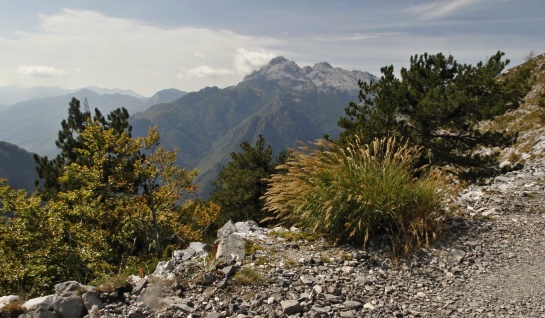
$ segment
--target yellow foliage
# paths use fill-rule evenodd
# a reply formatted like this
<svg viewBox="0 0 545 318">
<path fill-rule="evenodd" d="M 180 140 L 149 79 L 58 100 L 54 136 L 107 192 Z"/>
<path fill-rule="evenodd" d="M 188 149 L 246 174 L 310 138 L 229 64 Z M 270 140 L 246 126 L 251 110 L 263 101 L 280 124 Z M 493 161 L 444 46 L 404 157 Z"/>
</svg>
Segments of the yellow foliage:
<svg viewBox="0 0 545 318">
<path fill-rule="evenodd" d="M 159 254 L 163 244 L 178 247 L 187 242 L 200 239 L 202 233 L 219 215 L 219 206 L 212 204 L 197 203 L 185 204 L 192 208 L 180 208 L 179 204 L 197 189 L 193 182 L 197 172 L 179 168 L 175 165 L 176 153 L 159 147 L 159 135 L 156 128 L 151 128 L 148 137 L 132 138 L 125 134 L 116 135 L 114 129 L 104 129 L 99 123 L 89 121 L 80 135 L 86 148 L 77 150 L 83 158 L 65 167 L 59 181 L 65 190 L 58 192 L 54 198 L 46 201 L 35 195 L 28 197 L 25 192 L 11 189 L 4 181 L 0 181 L 0 213 L 12 213 L 14 217 L 0 224 L 0 294 L 25 292 L 32 295 L 49 292 L 53 284 L 73 279 L 83 283 L 100 276 L 116 273 L 130 256 Z M 128 169 L 126 161 L 130 159 L 135 163 Z M 104 168 L 106 164 L 110 168 L 107 176 Z M 112 157 L 112 148 L 116 155 Z"/>
</svg>

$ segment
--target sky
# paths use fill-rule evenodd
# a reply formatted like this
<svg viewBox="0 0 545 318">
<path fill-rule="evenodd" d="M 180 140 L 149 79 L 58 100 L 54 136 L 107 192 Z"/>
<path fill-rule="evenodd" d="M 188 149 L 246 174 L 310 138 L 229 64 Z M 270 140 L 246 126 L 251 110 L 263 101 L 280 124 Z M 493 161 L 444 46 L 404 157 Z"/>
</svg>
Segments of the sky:
<svg viewBox="0 0 545 318">
<path fill-rule="evenodd" d="M 0 0 L 0 86 L 16 85 L 21 87 L 48 86 L 72 89 L 89 86 L 130 89 L 144 96 L 150 96 L 161 89 L 174 88 L 186 91 L 195 91 L 207 86 L 225 87 L 237 84 L 248 74 L 281 55 L 302 67 L 324 61 L 342 69 L 366 71 L 380 76 L 380 67 L 393 64 L 396 70 L 408 65 L 411 55 L 426 53 L 452 54 L 459 63 L 475 64 L 500 51 L 504 51 L 512 66 L 522 63 L 530 52 L 545 53 L 545 0 L 386 0 L 382 1 L 352 0 L 278 0 L 272 1 L 198 0 Z"/>
</svg>

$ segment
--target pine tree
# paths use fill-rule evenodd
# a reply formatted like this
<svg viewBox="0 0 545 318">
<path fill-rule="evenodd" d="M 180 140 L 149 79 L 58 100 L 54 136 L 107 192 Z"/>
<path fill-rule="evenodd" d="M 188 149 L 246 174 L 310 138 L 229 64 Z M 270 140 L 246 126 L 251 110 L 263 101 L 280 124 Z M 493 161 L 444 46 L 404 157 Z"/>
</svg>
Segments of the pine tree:
<svg viewBox="0 0 545 318">
<path fill-rule="evenodd" d="M 47 156 L 43 157 L 35 154 L 34 158 L 36 165 L 36 169 L 39 179 L 35 183 L 40 193 L 44 194 L 45 198 L 50 197 L 59 191 L 65 190 L 58 180 L 64 167 L 72 163 L 84 165 L 89 165 L 91 161 L 88 156 L 84 156 L 75 150 L 84 148 L 84 144 L 81 138 L 81 133 L 85 128 L 91 118 L 91 114 L 86 100 L 82 112 L 80 101 L 73 97 L 69 104 L 68 117 L 61 122 L 61 129 L 58 134 L 58 139 L 55 143 L 60 152 L 56 157 L 50 160 Z M 132 128 L 128 122 L 129 114 L 125 108 L 119 108 L 104 117 L 97 107 L 93 119 L 99 123 L 104 130 L 112 128 L 116 135 L 120 136 L 124 131 L 130 138 Z M 103 167 L 104 171 L 103 177 L 105 182 L 111 173 L 112 166 L 112 162 L 105 162 Z M 130 171 L 137 157 L 125 158 L 127 163 L 124 169 Z M 116 156 L 115 151 L 111 149 L 110 159 Z M 138 185 L 138 182 L 134 186 L 134 191 Z M 120 192 L 127 189 L 119 189 Z"/>
<path fill-rule="evenodd" d="M 219 173 L 217 180 L 212 183 L 215 187 L 211 194 L 210 201 L 220 205 L 222 210 L 220 218 L 218 222 L 224 222 L 230 219 L 234 221 L 252 220 L 259 221 L 265 217 L 262 211 L 264 202 L 261 198 L 265 193 L 268 187 L 268 183 L 265 179 L 270 177 L 275 171 L 275 167 L 280 164 L 285 162 L 287 158 L 287 152 L 283 151 L 276 157 L 274 157 L 272 147 L 269 145 L 265 147 L 265 140 L 261 134 L 253 147 L 246 141 L 240 145 L 242 152 L 238 153 L 234 152 L 230 154 L 232 159 Z"/>
<path fill-rule="evenodd" d="M 477 125 L 479 121 L 491 119 L 511 109 L 517 108 L 521 99 L 529 89 L 529 69 L 521 68 L 511 77 L 500 76 L 510 60 L 501 60 L 505 53 L 497 52 L 484 63 L 480 62 L 475 66 L 458 64 L 452 56 L 422 54 L 411 57 L 409 69 L 402 68 L 399 80 L 395 77 L 393 66 L 382 67 L 381 71 L 383 75 L 378 82 L 370 83 L 360 82 L 359 103 L 351 103 L 345 110 L 347 116 L 340 119 L 339 126 L 345 129 L 340 138 L 342 142 L 348 142 L 355 134 L 362 134 L 368 143 L 375 138 L 394 136 L 407 138 L 411 144 L 423 146 L 425 150 L 421 158 L 421 164 L 428 163 L 435 165 L 450 167 L 452 172 L 469 179 L 490 175 L 497 171 L 496 153 L 480 154 L 474 152 L 482 147 L 504 147 L 510 145 L 516 137 L 501 131 L 489 132 L 481 131 Z"/>
</svg>

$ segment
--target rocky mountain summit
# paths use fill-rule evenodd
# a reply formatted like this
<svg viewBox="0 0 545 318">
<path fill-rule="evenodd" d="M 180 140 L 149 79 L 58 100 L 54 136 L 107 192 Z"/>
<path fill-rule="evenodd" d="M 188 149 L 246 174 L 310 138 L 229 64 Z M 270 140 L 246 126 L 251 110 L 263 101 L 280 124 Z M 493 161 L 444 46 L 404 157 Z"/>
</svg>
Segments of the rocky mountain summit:
<svg viewBox="0 0 545 318">
<path fill-rule="evenodd" d="M 266 65 L 248 75 L 237 85 L 224 88 L 210 87 L 183 96 L 170 103 L 155 105 L 131 117 L 134 136 L 142 136 L 147 134 L 149 127 L 157 125 L 160 133 L 162 146 L 168 149 L 180 149 L 177 159 L 178 165 L 192 169 L 197 167 L 201 171 L 196 181 L 200 183 L 199 196 L 206 199 L 213 188 L 210 183 L 215 180 L 221 168 L 231 160 L 230 153 L 239 151 L 241 143 L 248 142 L 253 145 L 261 134 L 277 155 L 282 150 L 298 147 L 298 142 L 306 142 L 321 138 L 326 134 L 335 139 L 341 132 L 338 122 L 348 104 L 357 99 L 359 89 L 358 80 L 367 81 L 377 79 L 367 72 L 345 70 L 323 62 L 310 66 L 300 67 L 294 62 L 282 57 L 276 57 Z"/>
<path fill-rule="evenodd" d="M 292 228 L 261 228 L 253 221 L 226 224 L 219 232 L 215 246 L 194 242 L 187 249 L 174 252 L 169 262 L 160 262 L 153 274 L 143 277 L 131 276 L 130 283 L 116 288 L 109 286 L 84 286 L 76 282 L 66 282 L 55 286 L 55 294 L 27 301 L 21 306 L 28 310 L 22 317 L 325 317 L 545 317 L 545 277 L 545 219 L 544 208 L 545 162 L 538 160 L 527 163 L 523 169 L 496 177 L 484 185 L 472 186 L 461 191 L 456 201 L 458 212 L 447 220 L 444 236 L 431 246 L 395 260 L 376 245 L 366 249 L 355 246 L 334 246 L 321 239 Z M 0 297 L 0 307 L 17 300 L 16 296 Z"/>
</svg>

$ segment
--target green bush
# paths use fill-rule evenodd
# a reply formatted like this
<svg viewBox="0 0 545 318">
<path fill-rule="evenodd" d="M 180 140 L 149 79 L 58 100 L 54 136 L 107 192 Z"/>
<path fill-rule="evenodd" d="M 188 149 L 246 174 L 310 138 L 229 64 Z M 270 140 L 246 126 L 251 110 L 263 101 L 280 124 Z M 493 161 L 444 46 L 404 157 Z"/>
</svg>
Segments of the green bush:
<svg viewBox="0 0 545 318">
<path fill-rule="evenodd" d="M 319 140 L 312 144 L 308 144 L 293 152 L 285 165 L 278 167 L 284 171 L 271 177 L 271 187 L 265 195 L 265 208 L 272 212 L 281 223 L 297 225 L 325 235 L 338 242 L 345 241 L 366 245 L 370 240 L 386 235 L 390 239 L 395 253 L 425 244 L 440 231 L 444 212 L 441 206 L 447 192 L 443 182 L 443 176 L 437 169 L 426 173 L 421 169 L 414 169 L 421 148 L 400 144 L 394 139 L 377 139 L 367 146 L 362 144 L 357 137 L 344 148 L 336 143 L 328 140 Z M 418 173 L 421 178 L 414 178 Z"/>
</svg>

